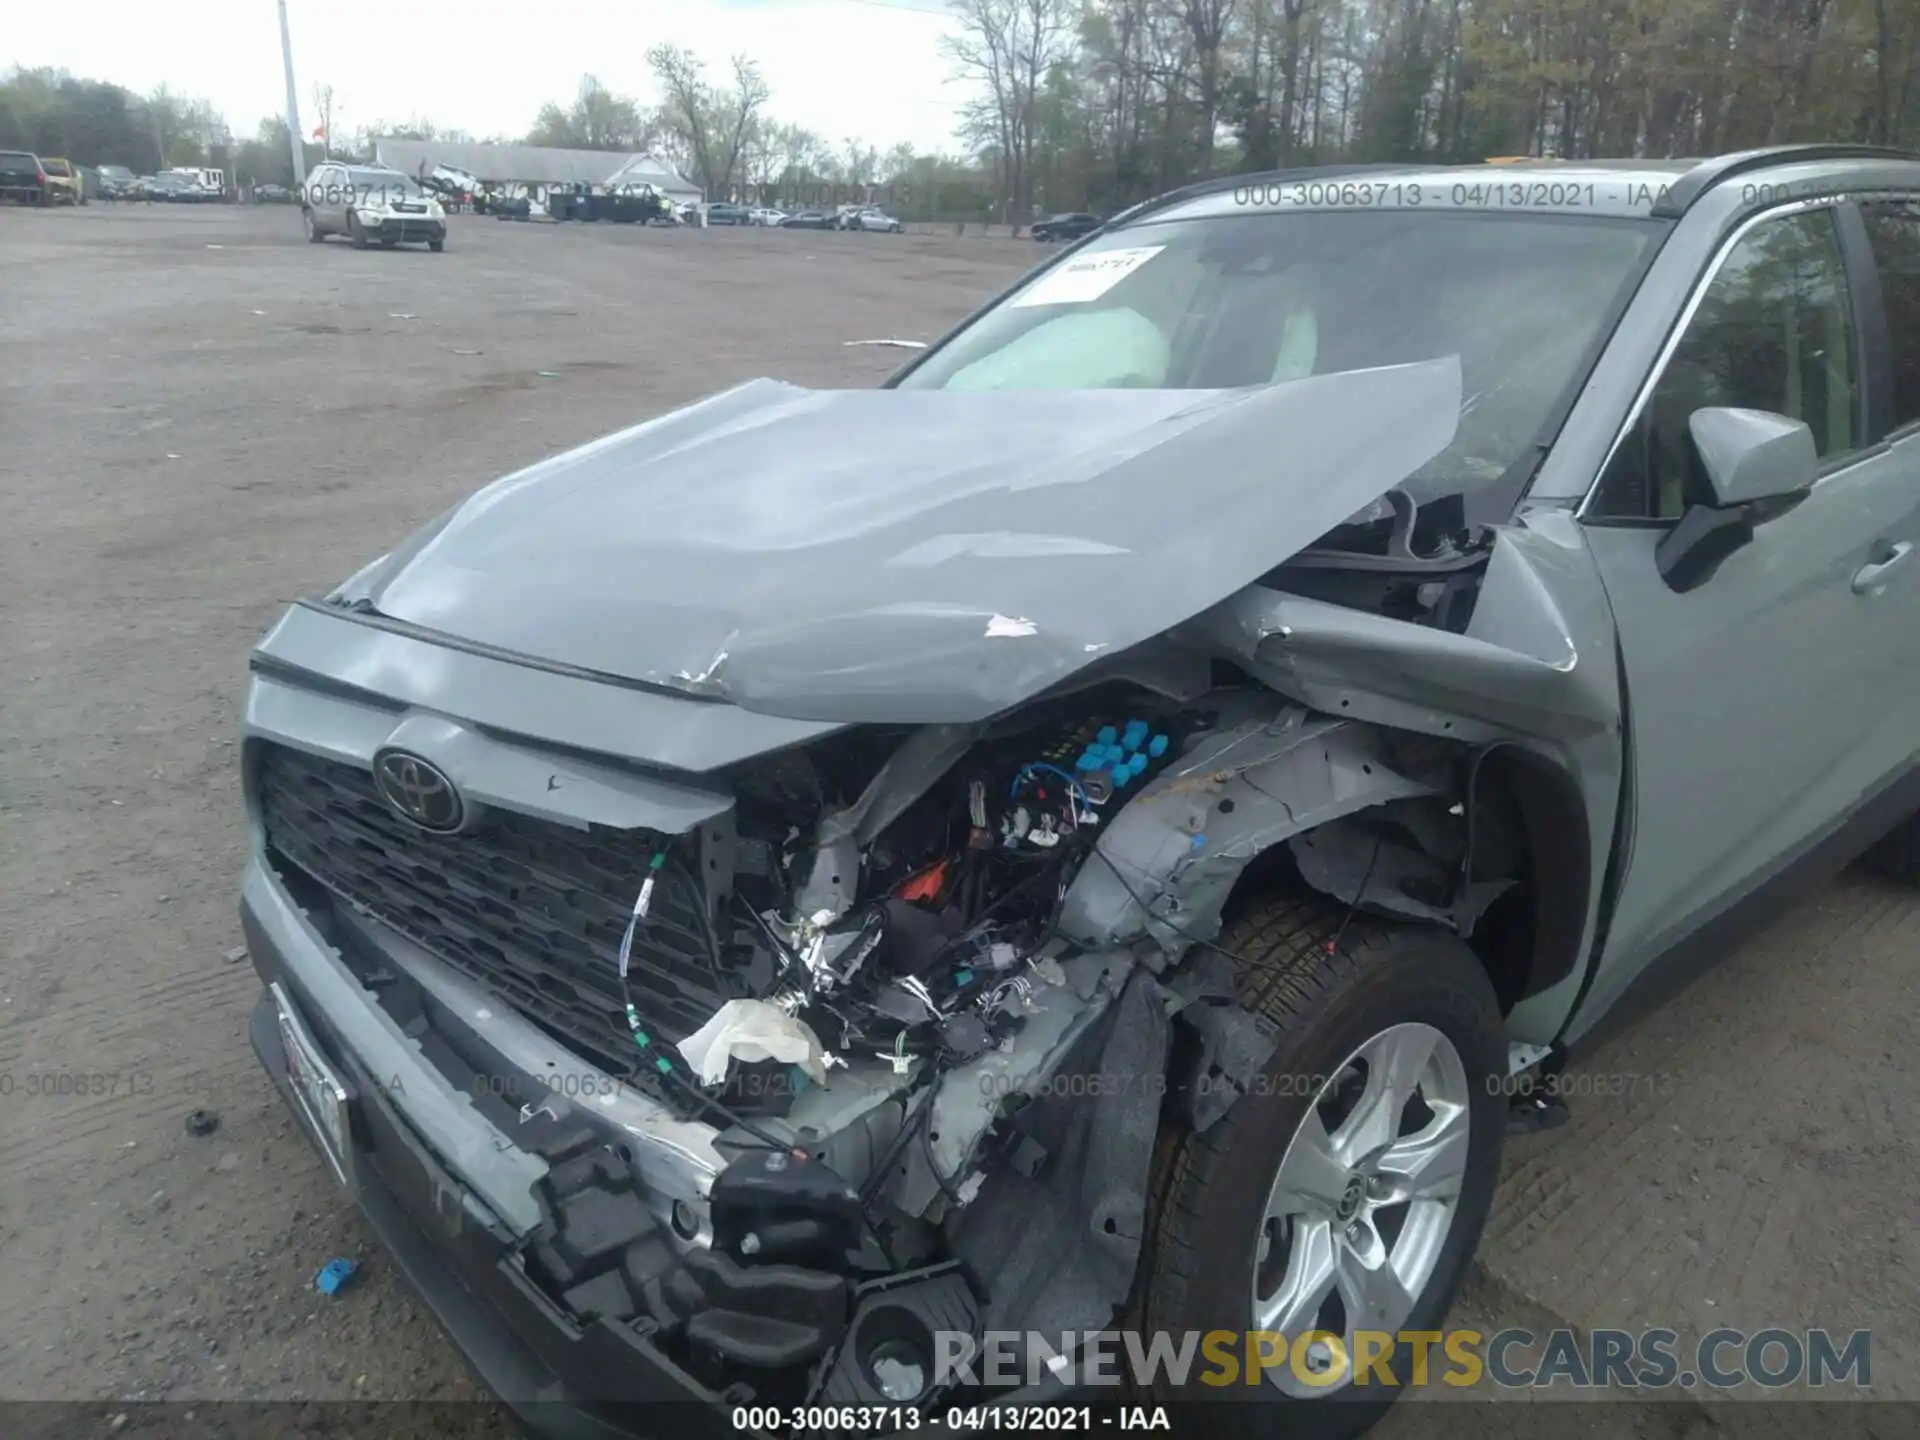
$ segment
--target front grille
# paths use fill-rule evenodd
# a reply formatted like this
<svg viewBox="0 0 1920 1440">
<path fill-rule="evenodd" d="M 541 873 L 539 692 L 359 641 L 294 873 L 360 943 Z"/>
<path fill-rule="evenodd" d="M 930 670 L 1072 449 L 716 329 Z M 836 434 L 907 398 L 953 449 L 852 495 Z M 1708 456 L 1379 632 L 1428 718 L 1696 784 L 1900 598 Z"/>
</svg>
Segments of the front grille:
<svg viewBox="0 0 1920 1440">
<path fill-rule="evenodd" d="M 630 1073 L 637 1057 L 624 1021 L 616 967 L 618 948 L 655 836 L 596 827 L 582 831 L 511 812 L 489 811 L 467 833 L 444 837 L 419 830 L 384 804 L 366 770 L 268 743 L 261 747 L 258 790 L 267 843 L 277 855 L 349 904 L 427 949 L 586 1057 L 621 1074 Z M 689 886 L 670 870 L 656 888 L 630 962 L 630 983 L 636 1006 L 661 1040 L 677 1041 L 701 1026 L 722 1003 Z"/>
</svg>

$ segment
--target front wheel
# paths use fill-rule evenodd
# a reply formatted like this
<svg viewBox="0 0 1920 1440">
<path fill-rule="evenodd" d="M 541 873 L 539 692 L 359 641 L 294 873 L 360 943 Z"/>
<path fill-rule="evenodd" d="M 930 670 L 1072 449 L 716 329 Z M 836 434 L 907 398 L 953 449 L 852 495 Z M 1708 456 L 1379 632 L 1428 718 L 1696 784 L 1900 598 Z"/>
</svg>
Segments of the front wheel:
<svg viewBox="0 0 1920 1440">
<path fill-rule="evenodd" d="M 302 213 L 303 226 L 306 238 L 311 243 L 320 243 L 324 238 L 324 233 L 319 227 L 311 210 L 303 208 Z"/>
<path fill-rule="evenodd" d="M 349 212 L 347 219 L 350 241 L 355 248 L 364 249 L 369 248 L 369 235 L 356 213 Z"/>
<path fill-rule="evenodd" d="M 428 246 L 431 251 L 437 253 L 443 252 L 445 248 L 445 239 L 433 239 L 428 241 Z"/>
<path fill-rule="evenodd" d="M 1177 1136 L 1161 1161 L 1149 1199 L 1157 1207 L 1143 1318 L 1148 1332 L 1266 1331 L 1259 1382 L 1166 1387 L 1167 1399 L 1233 1397 L 1276 1402 L 1285 1410 L 1277 1432 L 1323 1437 L 1356 1435 L 1372 1424 L 1411 1377 L 1414 1349 L 1396 1338 L 1403 1332 L 1437 1329 L 1460 1286 L 1492 1205 L 1504 1130 L 1505 1029 L 1492 985 L 1473 951 L 1447 931 L 1357 918 L 1319 895 L 1288 895 L 1260 901 L 1222 936 L 1222 945 L 1244 958 L 1237 981 L 1241 1002 L 1278 1027 L 1278 1047 L 1264 1074 L 1210 1130 Z M 1214 1411 L 1222 1435 L 1276 1434 L 1271 1406 L 1224 1404 Z M 1398 1384 L 1372 1369 L 1366 1383 L 1354 1384 L 1355 1348 L 1363 1359 L 1380 1356 Z"/>
</svg>

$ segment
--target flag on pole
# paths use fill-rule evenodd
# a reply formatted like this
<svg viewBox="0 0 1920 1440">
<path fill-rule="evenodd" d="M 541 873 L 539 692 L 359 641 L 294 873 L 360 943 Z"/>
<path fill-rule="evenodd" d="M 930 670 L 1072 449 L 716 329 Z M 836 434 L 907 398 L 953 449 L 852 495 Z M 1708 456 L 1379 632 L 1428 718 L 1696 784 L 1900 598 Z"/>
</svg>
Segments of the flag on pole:
<svg viewBox="0 0 1920 1440">
<path fill-rule="evenodd" d="M 316 126 L 312 133 L 312 138 L 319 140 L 324 140 L 326 136 L 325 126 Z"/>
</svg>

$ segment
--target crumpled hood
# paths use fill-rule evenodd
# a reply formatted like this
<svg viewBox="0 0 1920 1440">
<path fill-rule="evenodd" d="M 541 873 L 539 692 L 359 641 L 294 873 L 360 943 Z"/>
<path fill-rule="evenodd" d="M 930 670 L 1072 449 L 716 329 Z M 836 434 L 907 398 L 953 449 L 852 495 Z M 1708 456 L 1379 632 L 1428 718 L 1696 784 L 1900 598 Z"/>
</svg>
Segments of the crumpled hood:
<svg viewBox="0 0 1920 1440">
<path fill-rule="evenodd" d="M 1456 358 L 1221 391 L 815 391 L 761 379 L 532 466 L 483 489 L 336 593 L 389 617 L 530 657 L 726 699 L 751 711 L 809 721 L 923 723 L 981 720 L 1198 613 L 1256 580 L 1409 475 L 1451 443 L 1462 397 Z"/>
</svg>

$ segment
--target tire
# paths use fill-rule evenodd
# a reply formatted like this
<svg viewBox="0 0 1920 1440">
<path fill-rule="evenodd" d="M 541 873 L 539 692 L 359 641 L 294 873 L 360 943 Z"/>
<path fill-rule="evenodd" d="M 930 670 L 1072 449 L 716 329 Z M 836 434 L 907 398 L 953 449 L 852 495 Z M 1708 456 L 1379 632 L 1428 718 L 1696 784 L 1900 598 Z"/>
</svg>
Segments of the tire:
<svg viewBox="0 0 1920 1440">
<path fill-rule="evenodd" d="M 1913 884 L 1920 884 L 1920 816 L 1903 822 L 1863 854 L 1858 862 L 1862 868 L 1886 878 Z"/>
<path fill-rule="evenodd" d="M 440 253 L 444 251 L 445 247 L 445 239 L 434 239 L 428 241 L 428 248 L 435 253 Z"/>
<path fill-rule="evenodd" d="M 347 216 L 348 233 L 353 247 L 359 249 L 369 249 L 370 239 L 357 214 L 350 211 Z"/>
<path fill-rule="evenodd" d="M 311 210 L 303 207 L 302 214 L 303 227 L 308 241 L 315 244 L 321 243 L 325 237 L 325 233 L 319 226 Z"/>
<path fill-rule="evenodd" d="M 1357 1250 L 1333 1240 L 1348 1268 L 1328 1285 L 1328 1300 L 1263 1324 L 1256 1314 L 1257 1285 L 1281 1294 L 1296 1265 L 1292 1243 L 1316 1222 L 1323 1237 L 1354 1234 L 1423 1271 L 1402 1318 L 1394 1302 L 1367 1328 L 1398 1332 L 1438 1329 L 1464 1278 L 1492 1205 L 1504 1132 L 1506 1040 L 1497 998 L 1484 968 L 1463 941 L 1434 927 L 1389 924 L 1356 914 L 1341 934 L 1348 908 L 1318 895 L 1282 894 L 1257 901 L 1222 935 L 1222 946 L 1246 958 L 1236 981 L 1242 1003 L 1277 1026 L 1279 1044 L 1264 1074 L 1208 1132 L 1165 1135 L 1148 1197 L 1151 1217 L 1142 1321 L 1146 1333 L 1233 1331 L 1236 1359 L 1245 1364 L 1245 1331 L 1271 1327 L 1295 1338 L 1344 1305 Z M 1317 1174 L 1317 1190 L 1338 1197 L 1318 1220 L 1265 1221 L 1281 1169 L 1311 1113 L 1327 1127 L 1319 1132 L 1334 1154 L 1374 1090 L 1354 1083 L 1369 1051 L 1420 1064 L 1418 1094 L 1459 1104 L 1456 1112 L 1387 1107 L 1370 1114 L 1394 1117 L 1374 1138 L 1398 1136 L 1410 1113 L 1414 1131 L 1467 1121 L 1466 1137 L 1447 1152 L 1453 1176 L 1427 1171 L 1436 1198 L 1396 1203 L 1366 1189 L 1370 1161 Z M 1230 1385 L 1196 1383 L 1211 1368 L 1202 1361 L 1179 1388 L 1156 1376 L 1156 1400 L 1209 1399 L 1207 1433 L 1223 1437 L 1353 1437 L 1372 1425 L 1411 1378 L 1412 1347 L 1394 1344 L 1386 1362 L 1400 1383 L 1340 1384 L 1322 1391 L 1294 1379 L 1292 1394 L 1263 1377 L 1251 1386 L 1241 1371 Z M 1373 1182 L 1405 1189 L 1405 1171 Z M 1286 1376 L 1292 1367 L 1276 1359 L 1270 1375 Z"/>
</svg>

